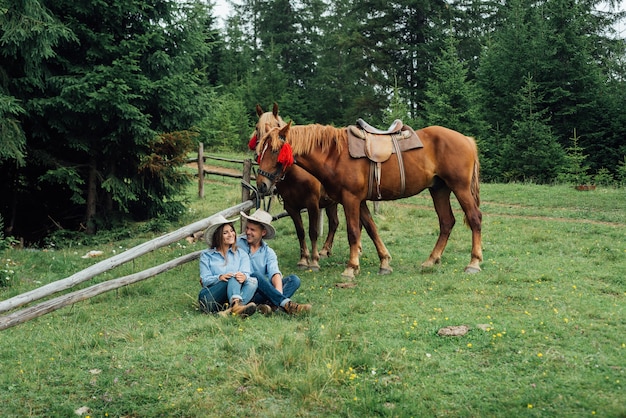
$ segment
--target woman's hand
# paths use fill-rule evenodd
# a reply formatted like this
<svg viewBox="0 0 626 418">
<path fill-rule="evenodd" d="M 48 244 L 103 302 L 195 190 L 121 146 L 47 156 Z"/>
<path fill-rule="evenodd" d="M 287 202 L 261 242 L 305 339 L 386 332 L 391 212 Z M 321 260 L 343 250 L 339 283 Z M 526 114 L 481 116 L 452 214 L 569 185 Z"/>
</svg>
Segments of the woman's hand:
<svg viewBox="0 0 626 418">
<path fill-rule="evenodd" d="M 236 272 L 234 276 L 238 283 L 243 284 L 247 278 L 245 274 L 241 272 Z"/>
</svg>

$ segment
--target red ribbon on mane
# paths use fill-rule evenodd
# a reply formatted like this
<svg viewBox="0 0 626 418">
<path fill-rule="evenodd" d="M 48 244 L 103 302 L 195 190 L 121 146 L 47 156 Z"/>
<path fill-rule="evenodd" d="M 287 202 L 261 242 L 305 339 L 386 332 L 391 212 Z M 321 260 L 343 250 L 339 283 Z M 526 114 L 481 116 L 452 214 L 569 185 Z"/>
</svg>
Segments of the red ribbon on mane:
<svg viewBox="0 0 626 418">
<path fill-rule="evenodd" d="M 277 162 L 283 165 L 283 171 L 289 167 L 294 164 L 294 158 L 292 149 L 290 144 L 285 142 L 282 146 L 277 158 Z"/>
<path fill-rule="evenodd" d="M 257 141 L 257 134 L 253 135 L 248 144 L 248 146 L 250 150 L 254 150 L 256 149 Z"/>
</svg>

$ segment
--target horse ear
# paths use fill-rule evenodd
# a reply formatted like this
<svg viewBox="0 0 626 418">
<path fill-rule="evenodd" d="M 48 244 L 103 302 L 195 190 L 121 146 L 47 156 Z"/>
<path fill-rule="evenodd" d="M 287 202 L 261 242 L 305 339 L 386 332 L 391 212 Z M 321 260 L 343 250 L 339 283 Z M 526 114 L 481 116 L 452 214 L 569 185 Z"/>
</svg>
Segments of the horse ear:
<svg viewBox="0 0 626 418">
<path fill-rule="evenodd" d="M 264 113 L 262 108 L 261 108 L 260 104 L 257 104 L 256 106 L 256 110 L 257 114 L 259 117 Z"/>
<path fill-rule="evenodd" d="M 292 121 L 289 122 L 289 123 L 280 129 L 279 133 L 281 137 L 286 137 L 287 133 L 289 132 Z"/>
<path fill-rule="evenodd" d="M 273 110 L 272 112 L 275 117 L 279 116 L 278 115 L 278 105 L 275 101 L 273 105 Z"/>
</svg>

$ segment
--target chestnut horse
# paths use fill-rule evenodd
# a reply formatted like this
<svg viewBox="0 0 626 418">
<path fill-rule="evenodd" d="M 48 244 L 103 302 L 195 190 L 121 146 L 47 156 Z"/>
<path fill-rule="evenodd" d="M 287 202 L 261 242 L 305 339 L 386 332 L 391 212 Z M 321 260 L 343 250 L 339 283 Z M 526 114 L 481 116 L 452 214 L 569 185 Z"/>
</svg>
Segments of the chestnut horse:
<svg viewBox="0 0 626 418">
<path fill-rule="evenodd" d="M 257 148 L 261 152 L 258 161 L 261 175 L 257 175 L 257 185 L 260 193 L 266 192 L 275 184 L 286 183 L 287 179 L 281 179 L 281 173 L 294 162 L 316 177 L 322 184 L 330 197 L 343 205 L 346 219 L 348 240 L 350 245 L 350 257 L 342 276 L 351 279 L 359 272 L 359 257 L 358 244 L 361 231 L 359 219 L 372 239 L 380 259 L 379 275 L 391 273 L 390 254 L 383 243 L 366 204 L 370 174 L 370 161 L 366 158 L 353 158 L 349 155 L 347 128 L 318 125 L 288 126 L 273 128 L 267 127 L 267 134 L 258 141 Z M 424 147 L 402 152 L 405 182 L 402 188 L 400 165 L 395 155 L 381 164 L 378 200 L 392 200 L 415 195 L 428 188 L 439 220 L 440 231 L 438 239 L 429 257 L 421 266 L 427 268 L 439 263 L 455 221 L 449 194 L 454 193 L 465 214 L 465 220 L 472 232 L 471 260 L 465 271 L 471 273 L 479 272 L 482 259 L 481 232 L 482 215 L 479 209 L 479 164 L 477 146 L 473 139 L 445 127 L 432 126 L 416 131 Z"/>
<path fill-rule="evenodd" d="M 298 268 L 304 269 L 319 270 L 319 257 L 327 257 L 331 255 L 334 238 L 339 222 L 337 211 L 337 203 L 329 198 L 320 182 L 305 170 L 297 166 L 293 166 L 285 171 L 284 180 L 276 185 L 276 191 L 281 196 L 284 208 L 293 221 L 300 245 L 300 259 L 297 264 Z M 286 124 L 278 114 L 278 106 L 275 102 L 272 112 L 264 112 L 260 105 L 256 105 L 258 120 L 255 131 L 256 138 L 261 138 L 265 135 L 268 128 L 285 126 Z M 322 213 L 320 209 L 325 209 L 328 219 L 328 233 L 322 250 L 318 251 L 317 241 L 319 236 L 320 226 L 322 219 Z M 301 209 L 307 209 L 309 220 L 309 238 L 311 242 L 311 252 L 309 253 L 305 237 L 304 227 L 301 213 Z M 255 146 L 254 140 L 250 142 L 251 149 Z"/>
</svg>

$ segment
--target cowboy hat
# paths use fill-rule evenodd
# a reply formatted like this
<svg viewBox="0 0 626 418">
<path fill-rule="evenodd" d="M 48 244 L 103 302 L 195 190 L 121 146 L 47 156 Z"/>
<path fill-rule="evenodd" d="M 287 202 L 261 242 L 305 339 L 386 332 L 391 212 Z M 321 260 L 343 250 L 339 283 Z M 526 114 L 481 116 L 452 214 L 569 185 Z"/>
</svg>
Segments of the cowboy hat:
<svg viewBox="0 0 626 418">
<path fill-rule="evenodd" d="M 263 225 L 266 231 L 266 235 L 265 235 L 264 239 L 272 239 L 275 235 L 275 230 L 271 223 L 273 219 L 272 215 L 265 211 L 258 209 L 260 210 L 256 210 L 254 214 L 250 215 L 245 214 L 244 212 L 240 212 L 241 216 L 251 221 L 259 223 Z"/>
<path fill-rule="evenodd" d="M 209 226 L 205 229 L 204 234 L 204 240 L 209 246 L 213 245 L 212 238 L 214 233 L 221 225 L 234 223 L 237 219 L 228 220 L 221 214 L 211 218 L 209 222 Z"/>
</svg>

